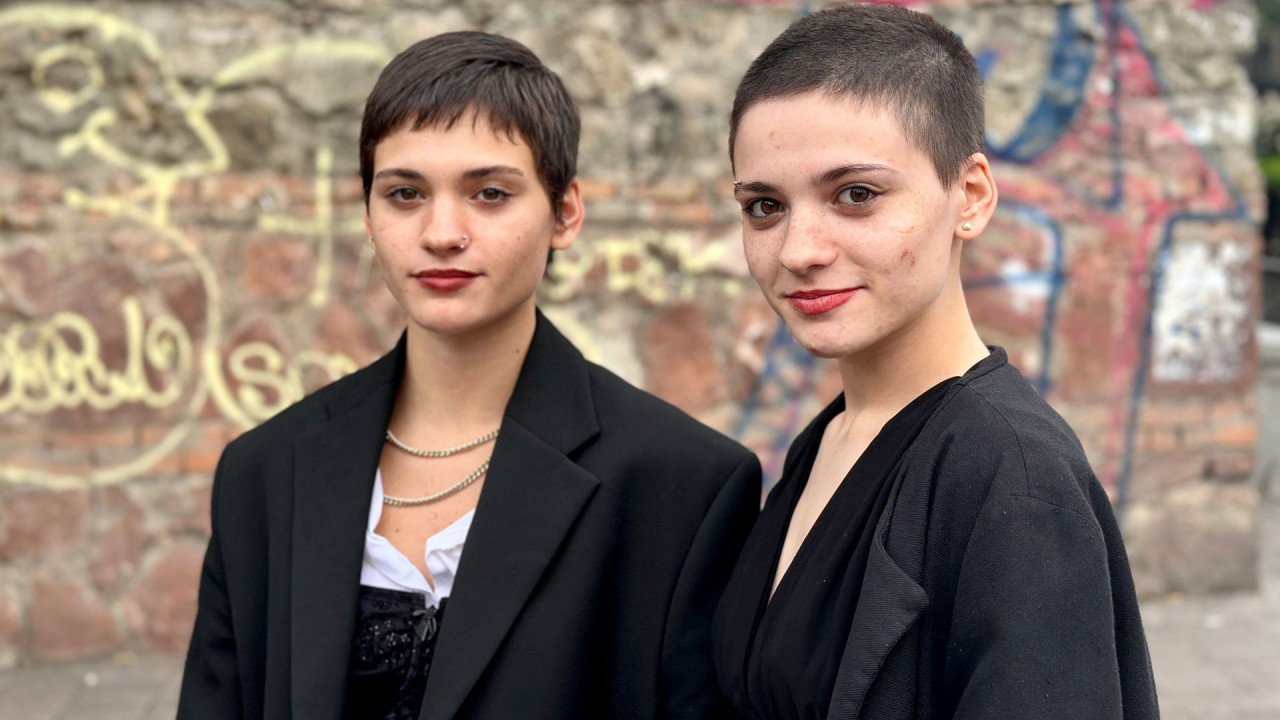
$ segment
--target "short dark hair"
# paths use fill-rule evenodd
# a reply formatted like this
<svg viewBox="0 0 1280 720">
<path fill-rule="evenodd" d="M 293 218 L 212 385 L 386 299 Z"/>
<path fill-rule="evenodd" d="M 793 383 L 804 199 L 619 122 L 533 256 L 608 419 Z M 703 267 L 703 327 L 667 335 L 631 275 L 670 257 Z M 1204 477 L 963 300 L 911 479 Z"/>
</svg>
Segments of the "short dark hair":
<svg viewBox="0 0 1280 720">
<path fill-rule="evenodd" d="M 557 219 L 564 193 L 576 175 L 580 122 L 577 108 L 559 77 L 545 66 L 532 51 L 515 40 L 488 33 L 467 31 L 446 33 L 422 40 L 397 55 L 382 71 L 366 102 L 359 141 L 360 165 L 366 203 L 370 200 L 376 146 L 387 136 L 405 127 L 415 130 L 438 125 L 448 129 L 470 112 L 482 116 L 498 131 L 519 138 L 530 146 L 540 181 L 547 192 Z"/>
<path fill-rule="evenodd" d="M 832 97 L 880 104 L 897 119 L 907 139 L 929 156 L 944 187 L 950 187 L 958 180 L 970 156 L 984 150 L 984 113 L 981 79 L 975 61 L 956 34 L 926 14 L 893 5 L 851 4 L 824 9 L 794 22 L 755 59 L 738 86 L 731 115 L 729 149 L 731 162 L 741 119 L 756 103 L 818 90 Z"/>
</svg>

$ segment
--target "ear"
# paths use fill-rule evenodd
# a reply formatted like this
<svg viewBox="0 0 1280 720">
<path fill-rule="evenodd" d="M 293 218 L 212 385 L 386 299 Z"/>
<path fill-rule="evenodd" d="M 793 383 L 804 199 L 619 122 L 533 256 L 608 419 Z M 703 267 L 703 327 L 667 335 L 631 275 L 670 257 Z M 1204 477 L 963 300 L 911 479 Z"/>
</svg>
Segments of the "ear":
<svg viewBox="0 0 1280 720">
<path fill-rule="evenodd" d="M 556 250 L 563 250 L 569 247 L 578 234 L 585 218 L 585 212 L 578 180 L 575 178 L 566 189 L 559 205 L 559 214 L 551 241 L 551 249 Z"/>
<path fill-rule="evenodd" d="M 955 236 L 962 240 L 972 240 L 981 234 L 992 217 L 998 202 L 998 191 L 991 173 L 989 162 L 983 153 L 975 153 L 962 173 L 957 184 L 964 197 L 962 209 L 955 230 Z"/>
<path fill-rule="evenodd" d="M 373 236 L 370 215 L 367 202 L 363 214 L 363 222 L 367 237 L 371 240 Z"/>
</svg>

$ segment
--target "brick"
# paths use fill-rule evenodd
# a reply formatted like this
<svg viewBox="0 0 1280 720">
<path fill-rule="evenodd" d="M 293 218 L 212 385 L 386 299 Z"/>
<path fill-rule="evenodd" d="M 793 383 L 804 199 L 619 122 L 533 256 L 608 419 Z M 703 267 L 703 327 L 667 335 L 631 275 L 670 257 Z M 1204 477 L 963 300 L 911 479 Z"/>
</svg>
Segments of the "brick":
<svg viewBox="0 0 1280 720">
<path fill-rule="evenodd" d="M 52 449 L 94 449 L 130 448 L 136 445 L 136 430 L 131 427 L 114 427 L 112 428 L 99 428 L 80 430 L 62 430 L 55 433 L 50 433 L 48 446 Z"/>
<path fill-rule="evenodd" d="M 684 204 L 704 198 L 704 190 L 697 181 L 691 179 L 686 181 L 676 181 L 657 185 L 637 187 L 633 189 L 630 194 L 634 197 L 643 200 L 651 200 L 659 203 Z"/>
<path fill-rule="evenodd" d="M 1223 402 L 1213 406 L 1211 410 L 1210 418 L 1213 423 L 1218 424 L 1241 419 L 1252 419 L 1256 414 L 1250 406 L 1242 402 Z"/>
<path fill-rule="evenodd" d="M 1215 453 L 1206 469 L 1206 477 L 1220 481 L 1244 481 L 1249 479 L 1255 471 L 1256 463 L 1254 452 L 1219 452 Z"/>
<path fill-rule="evenodd" d="M 714 218 L 713 208 L 707 202 L 685 202 L 687 203 L 669 204 L 664 203 L 656 205 L 653 220 L 658 223 L 682 226 L 704 227 L 710 224 Z"/>
<path fill-rule="evenodd" d="M 23 637 L 23 627 L 21 607 L 17 598 L 10 594 L 0 593 L 0 670 L 10 669 L 16 665 L 24 646 Z"/>
<path fill-rule="evenodd" d="M 206 537 L 211 534 L 210 509 L 212 474 L 206 478 L 199 479 L 180 489 L 175 489 L 173 496 L 174 504 L 166 507 L 166 515 L 169 519 L 168 529 L 174 533 L 183 533 L 192 532 Z"/>
<path fill-rule="evenodd" d="M 582 196 L 584 202 L 588 202 L 616 197 L 618 193 L 618 188 L 616 183 L 607 180 L 586 178 L 579 177 L 579 185 Z"/>
<path fill-rule="evenodd" d="M 1232 448 L 1239 448 L 1252 450 L 1257 444 L 1258 438 L 1258 427 L 1256 422 L 1237 422 L 1215 428 L 1212 434 L 1212 441 L 1214 445 Z"/>
<path fill-rule="evenodd" d="M 6 205 L 3 215 L 0 215 L 0 219 L 3 223 L 1 227 L 5 227 L 21 231 L 31 231 L 38 230 L 46 224 L 42 205 L 31 201 L 16 201 Z"/>
<path fill-rule="evenodd" d="M 640 351 L 649 375 L 649 388 L 653 393 L 690 413 L 695 413 L 709 408 L 724 399 L 724 389 L 705 315 L 702 309 L 695 305 L 680 305 L 668 311 L 648 326 Z"/>
<path fill-rule="evenodd" d="M 95 588 L 105 597 L 112 597 L 135 575 L 144 553 L 151 541 L 145 529 L 142 511 L 129 498 L 122 488 L 112 487 L 104 491 L 101 511 L 106 529 L 95 539 L 90 555 L 90 575 Z"/>
<path fill-rule="evenodd" d="M 134 587 L 124 605 L 125 612 L 130 628 L 149 652 L 179 652 L 187 646 L 195 616 L 198 585 L 204 549 L 188 542 L 178 542 L 165 549 Z"/>
<path fill-rule="evenodd" d="M 1143 425 L 1153 425 L 1166 427 L 1203 424 L 1207 419 L 1208 415 L 1204 406 L 1198 403 L 1192 404 L 1164 405 L 1166 404 L 1152 405 L 1144 408 L 1142 419 Z"/>
<path fill-rule="evenodd" d="M 58 203 L 62 201 L 65 188 L 65 176 L 59 174 L 43 173 L 31 173 L 23 176 L 21 187 L 21 198 L 31 201 L 42 203 Z"/>
<path fill-rule="evenodd" d="M 181 465 L 183 473 L 206 474 L 211 474 L 215 471 L 222 452 L 222 447 L 215 450 L 193 450 L 183 453 Z"/>
<path fill-rule="evenodd" d="M 53 491 L 37 491 L 14 492 L 3 499 L 3 510 L 0 514 L 0 559 L 41 558 L 65 554 L 82 548 L 86 535 L 86 519 L 89 504 L 87 490 Z"/>
<path fill-rule="evenodd" d="M 316 342 L 318 348 L 329 353 L 341 353 L 361 364 L 368 363 L 382 354 L 384 345 L 371 333 L 368 322 L 344 303 L 331 302 L 324 310 L 319 322 L 318 336 Z M 338 378 L 331 377 L 324 380 L 325 384 Z M 308 384 L 307 390 L 315 390 L 315 386 Z"/>
<path fill-rule="evenodd" d="M 52 265 L 47 255 L 36 247 L 22 246 L 0 256 L 0 285 L 4 290 L 0 295 L 0 310 L 9 308 L 26 317 L 44 317 L 52 314 L 55 297 Z M 5 222 L 0 218 L 0 226 Z"/>
<path fill-rule="evenodd" d="M 315 256 L 313 243 L 305 240 L 280 238 L 251 243 L 245 249 L 244 268 L 238 280 L 248 299 L 262 300 L 266 299 L 295 302 L 305 298 L 313 286 L 315 271 Z"/>
<path fill-rule="evenodd" d="M 95 595 L 77 584 L 63 580 L 49 579 L 36 579 L 32 585 L 32 601 L 28 611 L 32 650 L 38 659 L 54 661 L 69 661 L 101 655 L 119 648 L 122 638 L 106 607 Z"/>
</svg>

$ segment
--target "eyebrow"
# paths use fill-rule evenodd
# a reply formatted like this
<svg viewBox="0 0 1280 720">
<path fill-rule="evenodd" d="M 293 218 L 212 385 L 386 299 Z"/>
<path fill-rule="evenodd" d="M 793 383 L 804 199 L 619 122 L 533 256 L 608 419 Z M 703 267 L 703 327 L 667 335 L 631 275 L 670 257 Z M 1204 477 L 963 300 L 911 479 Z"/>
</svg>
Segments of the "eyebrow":
<svg viewBox="0 0 1280 720">
<path fill-rule="evenodd" d="M 463 174 L 463 179 L 468 180 L 474 180 L 486 178 L 495 175 L 515 175 L 523 177 L 525 173 L 516 167 L 496 165 L 467 170 Z"/>
<path fill-rule="evenodd" d="M 869 163 L 860 163 L 836 167 L 814 176 L 810 183 L 816 187 L 831 183 L 852 174 L 863 174 L 875 172 L 887 172 L 895 174 L 900 174 L 898 170 L 886 165 Z M 771 194 L 779 192 L 778 186 L 762 181 L 753 181 L 749 182 L 734 182 L 734 192 L 735 198 L 744 194 Z"/>
<path fill-rule="evenodd" d="M 880 164 L 851 164 L 830 169 L 813 178 L 812 184 L 818 186 L 831 183 L 851 174 L 863 174 L 875 172 L 889 172 L 895 174 L 899 174 L 897 170 L 889 166 Z"/>
<path fill-rule="evenodd" d="M 779 188 L 772 184 L 760 181 L 754 181 L 750 182 L 734 182 L 734 196 L 738 197 L 745 194 L 769 194 L 778 192 Z"/>
<path fill-rule="evenodd" d="M 389 178 L 396 178 L 410 180 L 424 180 L 423 174 L 413 170 L 401 168 L 389 168 L 377 172 L 374 176 L 375 181 L 380 179 Z"/>
<path fill-rule="evenodd" d="M 463 173 L 462 178 L 469 181 L 486 178 L 491 176 L 509 174 L 523 177 L 524 173 L 520 169 L 509 166 L 496 165 L 470 169 Z M 424 181 L 425 177 L 420 173 L 414 170 L 405 168 L 388 168 L 375 173 L 374 181 L 386 178 L 393 178 L 416 181 Z"/>
</svg>

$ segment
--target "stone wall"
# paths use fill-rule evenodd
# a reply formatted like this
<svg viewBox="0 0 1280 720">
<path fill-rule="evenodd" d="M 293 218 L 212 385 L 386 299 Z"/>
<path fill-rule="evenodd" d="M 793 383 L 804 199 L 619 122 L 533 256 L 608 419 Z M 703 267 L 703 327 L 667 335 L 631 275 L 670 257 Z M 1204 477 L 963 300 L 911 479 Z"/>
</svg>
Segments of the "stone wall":
<svg viewBox="0 0 1280 720">
<path fill-rule="evenodd" d="M 584 127 L 581 168 L 589 218 L 582 238 L 553 264 L 541 306 L 589 356 L 755 448 L 773 474 L 791 437 L 839 388 L 838 375 L 794 346 L 747 276 L 724 144 L 733 87 L 751 58 L 810 3 L 362 0 L 211 0 L 187 3 L 116 1 L 88 5 L 16 4 L 0 9 L 0 664 L 78 658 L 123 650 L 176 651 L 186 646 L 208 521 L 210 475 L 225 442 L 316 387 L 384 353 L 404 325 L 363 243 L 356 145 L 362 101 L 382 64 L 407 44 L 436 32 L 472 28 L 509 34 L 528 44 L 564 77 L 581 105 Z M 999 345 L 1076 428 L 1100 477 L 1121 510 L 1140 591 L 1146 594 L 1243 588 L 1255 583 L 1253 454 L 1256 434 L 1259 179 L 1252 157 L 1254 94 L 1236 57 L 1253 46 L 1255 19 L 1248 3 L 1230 0 L 1011 2 L 921 4 L 961 33 L 978 58 L 988 86 L 989 145 L 1002 197 L 992 228 L 971 247 L 963 270 L 974 315 L 987 342 Z"/>
</svg>

